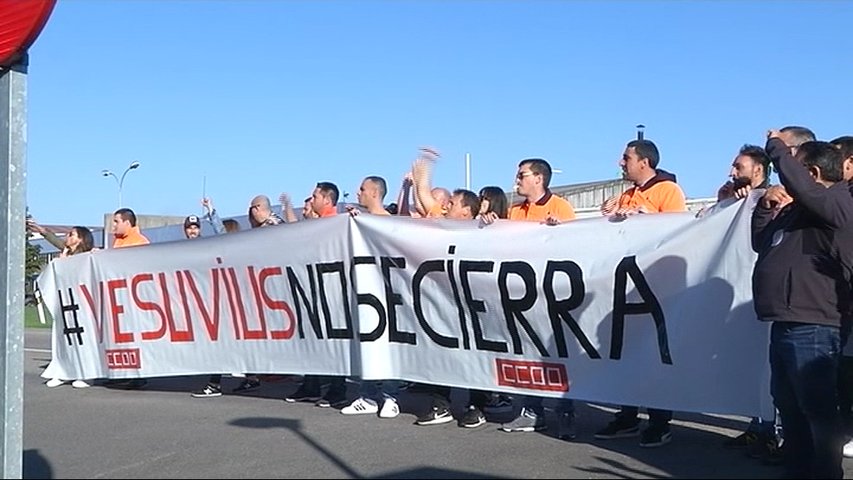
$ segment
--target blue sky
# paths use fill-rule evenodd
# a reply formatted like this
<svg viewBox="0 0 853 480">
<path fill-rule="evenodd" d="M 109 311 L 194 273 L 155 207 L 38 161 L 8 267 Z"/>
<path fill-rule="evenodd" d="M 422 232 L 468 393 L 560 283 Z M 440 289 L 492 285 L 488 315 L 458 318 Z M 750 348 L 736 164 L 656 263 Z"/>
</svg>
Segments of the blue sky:
<svg viewBox="0 0 853 480">
<path fill-rule="evenodd" d="M 727 175 L 732 158 L 742 143 L 763 143 L 765 130 L 795 123 L 813 128 L 822 140 L 853 133 L 853 34 L 853 2 L 532 1 L 113 1 L 61 0 L 30 53 L 27 197 L 30 211 L 41 223 L 98 225 L 117 205 L 117 182 L 99 175 L 104 168 L 120 174 L 134 160 L 142 166 L 126 175 L 122 202 L 140 214 L 198 214 L 203 188 L 224 216 L 244 214 L 253 195 L 289 192 L 299 204 L 318 181 L 334 181 L 353 200 L 362 177 L 377 174 L 388 179 L 391 200 L 420 145 L 433 145 L 443 152 L 435 173 L 435 184 L 452 188 L 465 187 L 464 154 L 472 154 L 472 189 L 488 185 L 510 187 L 519 159 L 542 156 L 563 172 L 551 181 L 557 185 L 617 178 L 620 153 L 640 122 L 661 151 L 661 167 L 676 173 L 688 197 L 711 197 Z"/>
</svg>

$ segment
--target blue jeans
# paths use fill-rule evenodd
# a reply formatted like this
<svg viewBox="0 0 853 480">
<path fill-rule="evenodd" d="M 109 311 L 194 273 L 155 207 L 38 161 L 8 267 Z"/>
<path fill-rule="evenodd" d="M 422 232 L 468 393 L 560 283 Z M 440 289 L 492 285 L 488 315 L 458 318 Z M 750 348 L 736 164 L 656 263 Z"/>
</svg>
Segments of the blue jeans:
<svg viewBox="0 0 853 480">
<path fill-rule="evenodd" d="M 840 333 L 838 327 L 788 322 L 773 322 L 769 352 L 771 369 L 771 393 L 780 415 L 784 434 L 784 451 L 786 474 L 789 478 L 843 478 L 842 451 L 843 440 L 840 427 L 837 397 L 837 375 L 840 350 Z"/>
</svg>

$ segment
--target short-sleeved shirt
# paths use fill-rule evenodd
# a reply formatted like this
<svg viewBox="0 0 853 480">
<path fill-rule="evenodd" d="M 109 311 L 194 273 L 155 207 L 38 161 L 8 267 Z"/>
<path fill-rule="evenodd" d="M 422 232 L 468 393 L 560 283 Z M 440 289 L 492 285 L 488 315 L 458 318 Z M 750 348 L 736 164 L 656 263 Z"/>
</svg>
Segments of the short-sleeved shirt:
<svg viewBox="0 0 853 480">
<path fill-rule="evenodd" d="M 533 221 L 544 221 L 550 216 L 562 222 L 573 220 L 576 216 L 573 208 L 570 202 L 558 196 L 552 194 L 549 189 L 544 196 L 537 201 L 533 203 L 528 202 L 527 200 L 510 208 L 508 217 L 510 220 Z"/>
<path fill-rule="evenodd" d="M 145 245 L 150 243 L 148 239 L 143 235 L 142 235 L 138 226 L 133 226 L 125 236 L 120 237 L 116 236 L 113 244 L 113 248 L 119 248 L 132 246 Z"/>
</svg>

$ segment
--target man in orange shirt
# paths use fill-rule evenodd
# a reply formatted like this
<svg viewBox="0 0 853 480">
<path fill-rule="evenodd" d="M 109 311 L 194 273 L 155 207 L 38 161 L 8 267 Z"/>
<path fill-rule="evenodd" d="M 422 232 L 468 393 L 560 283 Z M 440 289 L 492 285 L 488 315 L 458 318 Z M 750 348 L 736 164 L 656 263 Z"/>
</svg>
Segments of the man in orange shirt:
<svg viewBox="0 0 853 480">
<path fill-rule="evenodd" d="M 563 198 L 553 195 L 549 188 L 552 172 L 549 163 L 542 159 L 533 158 L 521 160 L 516 177 L 516 192 L 526 199 L 521 203 L 510 207 L 508 218 L 512 220 L 520 220 L 537 221 L 554 225 L 567 221 L 575 219 L 575 213 L 571 204 Z"/>
<path fill-rule="evenodd" d="M 115 238 L 113 244 L 113 248 L 117 248 L 150 244 L 149 240 L 141 233 L 137 223 L 137 218 L 134 212 L 128 208 L 121 208 L 114 213 L 112 230 Z"/>
<path fill-rule="evenodd" d="M 339 196 L 339 189 L 334 183 L 328 182 L 318 182 L 311 196 L 311 205 L 314 212 L 318 218 L 323 218 L 337 215 L 337 204 Z"/>
<path fill-rule="evenodd" d="M 638 213 L 649 213 L 682 212 L 686 211 L 686 205 L 684 193 L 677 184 L 675 176 L 665 171 L 657 169 L 659 161 L 659 151 L 654 143 L 645 139 L 632 141 L 627 144 L 620 163 L 623 173 L 623 178 L 632 182 L 634 186 L 624 192 L 616 199 L 607 201 L 602 207 L 602 213 L 606 215 L 615 214 L 623 217 Z"/>
<path fill-rule="evenodd" d="M 315 406 L 325 408 L 340 408 L 349 405 L 346 393 L 345 377 L 341 376 L 313 375 L 305 375 L 302 383 L 296 392 L 284 398 L 287 403 L 302 402 L 309 402 L 316 401 Z M 332 217 L 337 215 L 337 204 L 339 196 L 339 188 L 332 182 L 318 182 L 313 190 L 311 198 L 311 206 L 314 213 L 320 218 Z M 329 387 L 325 395 L 321 395 L 321 388 L 324 383 L 328 383 Z"/>
<path fill-rule="evenodd" d="M 144 245 L 148 245 L 151 242 L 141 233 L 137 223 L 137 218 L 134 212 L 128 208 L 120 208 L 114 212 L 112 231 L 114 235 L 114 239 L 113 248 L 119 248 Z M 137 389 L 147 385 L 147 380 L 137 378 L 135 379 L 113 379 L 109 380 L 104 384 L 108 387 L 131 389 Z"/>
<path fill-rule="evenodd" d="M 654 143 L 645 139 L 632 141 L 627 144 L 620 163 L 624 178 L 634 183 L 633 187 L 624 192 L 615 202 L 607 202 L 602 207 L 602 213 L 624 217 L 639 213 L 683 212 L 687 211 L 684 193 L 675 182 L 675 176 L 657 168 L 659 161 L 659 151 Z M 604 428 L 595 433 L 595 438 L 600 439 L 626 438 L 641 435 L 640 447 L 658 447 L 669 443 L 672 437 L 669 424 L 672 419 L 672 410 L 648 409 L 649 425 L 641 434 L 638 417 L 639 407 L 623 405 L 613 421 Z"/>
<path fill-rule="evenodd" d="M 555 225 L 575 219 L 575 212 L 570 202 L 552 193 L 549 188 L 552 172 L 550 164 L 543 159 L 531 158 L 520 161 L 518 168 L 515 186 L 517 193 L 526 199 L 510 208 L 508 218 L 517 221 L 534 221 L 551 225 Z M 532 432 L 548 428 L 545 422 L 543 397 L 529 396 L 524 398 L 524 405 L 519 415 L 513 420 L 500 426 L 502 431 L 509 432 Z M 574 404 L 571 399 L 560 399 L 556 409 L 559 420 L 559 428 L 558 437 L 565 440 L 575 439 Z M 494 217 L 484 218 L 484 223 L 493 223 Z"/>
</svg>

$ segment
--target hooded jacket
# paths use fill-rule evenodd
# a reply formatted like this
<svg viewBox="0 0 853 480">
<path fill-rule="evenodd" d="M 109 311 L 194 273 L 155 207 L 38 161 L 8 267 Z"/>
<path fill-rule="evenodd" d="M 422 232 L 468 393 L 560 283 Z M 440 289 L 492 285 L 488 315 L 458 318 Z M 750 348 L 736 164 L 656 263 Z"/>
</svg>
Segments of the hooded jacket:
<svg viewBox="0 0 853 480">
<path fill-rule="evenodd" d="M 618 208 L 624 208 L 635 209 L 643 206 L 648 213 L 679 212 L 686 212 L 686 203 L 684 193 L 677 184 L 675 175 L 663 170 L 657 170 L 655 175 L 641 186 L 634 186 L 622 193 L 618 200 Z"/>
</svg>

